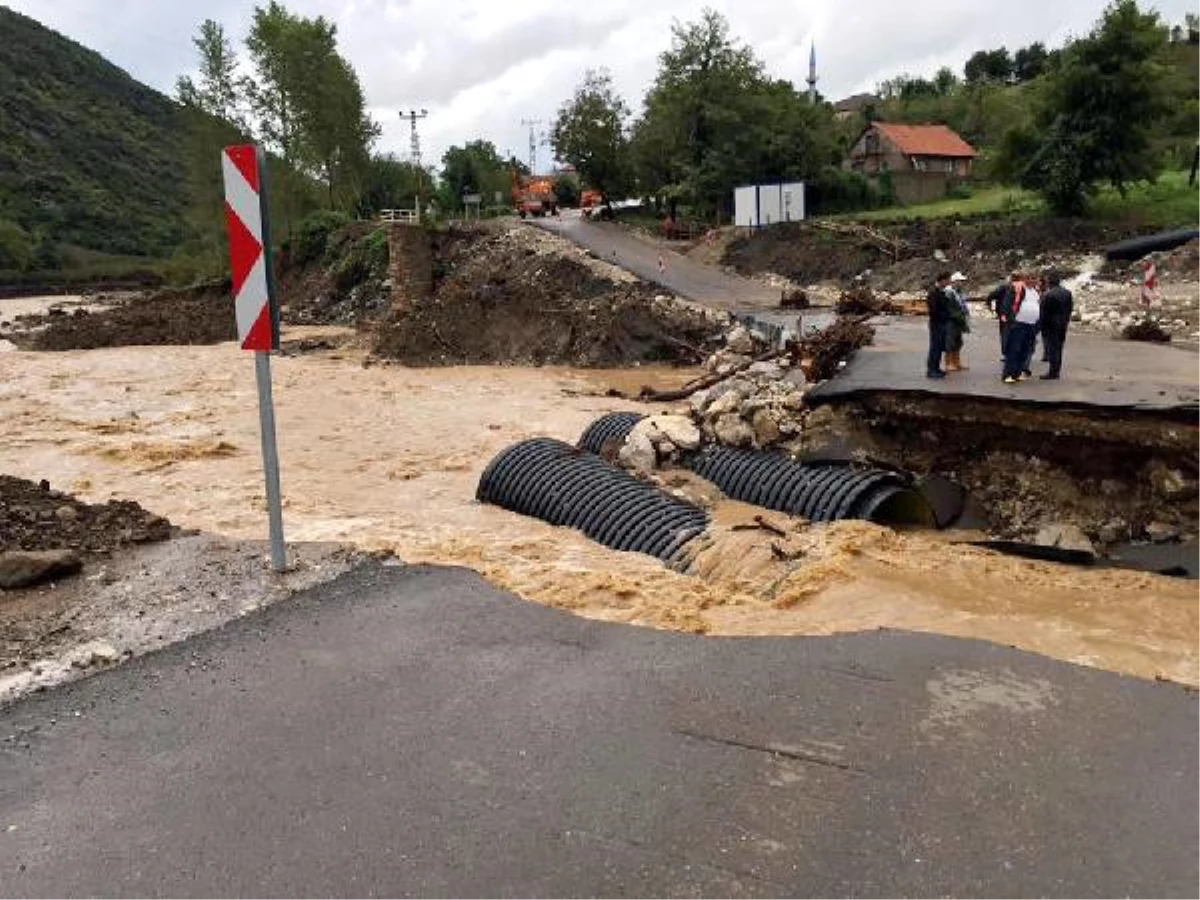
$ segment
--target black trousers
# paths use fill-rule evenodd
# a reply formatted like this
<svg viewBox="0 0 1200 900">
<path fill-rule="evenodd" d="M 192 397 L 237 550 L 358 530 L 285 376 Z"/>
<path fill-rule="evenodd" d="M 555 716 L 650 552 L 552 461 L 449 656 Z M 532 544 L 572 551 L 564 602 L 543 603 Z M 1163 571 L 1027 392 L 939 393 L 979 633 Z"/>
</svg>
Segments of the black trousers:
<svg viewBox="0 0 1200 900">
<path fill-rule="evenodd" d="M 1011 323 L 1006 321 L 998 320 L 998 326 L 1001 352 L 1002 358 L 1006 352 L 1007 338 L 1009 329 Z"/>
<path fill-rule="evenodd" d="M 1066 328 L 1043 328 L 1042 335 L 1046 357 L 1049 364 L 1048 376 L 1060 376 L 1063 352 L 1066 336 Z"/>
</svg>

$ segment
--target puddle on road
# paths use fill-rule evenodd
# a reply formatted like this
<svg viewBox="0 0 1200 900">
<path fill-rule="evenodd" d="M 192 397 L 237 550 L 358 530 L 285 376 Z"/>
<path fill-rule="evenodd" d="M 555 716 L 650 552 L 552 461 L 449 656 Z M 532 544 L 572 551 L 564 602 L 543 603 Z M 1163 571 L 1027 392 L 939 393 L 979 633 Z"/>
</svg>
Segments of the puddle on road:
<svg viewBox="0 0 1200 900">
<path fill-rule="evenodd" d="M 714 634 L 818 634 L 891 627 L 983 638 L 1076 662 L 1194 684 L 1197 680 L 1197 605 L 1194 584 L 1142 573 L 1075 569 L 1002 557 L 927 533 L 900 533 L 857 521 L 807 529 L 769 512 L 788 532 L 785 538 L 758 530 L 731 530 L 764 511 L 739 504 L 721 504 L 712 541 L 692 563 L 699 578 L 672 572 L 645 555 L 614 553 L 574 533 L 477 503 L 473 498 L 478 475 L 494 454 L 515 441 L 544 434 L 573 442 L 591 421 L 607 411 L 648 407 L 603 396 L 607 386 L 634 393 L 643 383 L 665 388 L 685 382 L 696 372 L 646 367 L 614 373 L 565 369 L 362 367 L 360 351 L 341 350 L 273 360 L 286 535 L 291 541 L 350 541 L 369 549 L 388 548 L 407 561 L 466 565 L 523 597 L 600 619 Z M 0 472 L 50 483 L 90 502 L 130 498 L 182 525 L 245 540 L 266 535 L 253 360 L 231 344 L 212 347 L 156 347 L 0 356 Z"/>
</svg>

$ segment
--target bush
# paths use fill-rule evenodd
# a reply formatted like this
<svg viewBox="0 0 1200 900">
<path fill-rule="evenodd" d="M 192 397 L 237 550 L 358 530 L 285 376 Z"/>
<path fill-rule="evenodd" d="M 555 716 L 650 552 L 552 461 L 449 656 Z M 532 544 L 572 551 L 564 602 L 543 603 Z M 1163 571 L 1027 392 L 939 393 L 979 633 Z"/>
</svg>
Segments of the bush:
<svg viewBox="0 0 1200 900">
<path fill-rule="evenodd" d="M 380 227 L 358 240 L 344 245 L 341 253 L 329 271 L 337 290 L 345 292 L 373 277 L 380 279 L 386 277 L 389 255 L 388 237 L 386 231 Z"/>
<path fill-rule="evenodd" d="M 970 199 L 974 194 L 973 188 L 968 184 L 964 182 L 948 187 L 946 193 L 946 199 L 961 200 Z"/>
<path fill-rule="evenodd" d="M 299 223 L 291 243 L 292 259 L 299 264 L 304 264 L 321 259 L 325 254 L 330 235 L 349 223 L 349 218 L 343 213 L 332 210 L 321 210 L 306 217 Z"/>
<path fill-rule="evenodd" d="M 880 189 L 868 178 L 860 173 L 845 171 L 829 165 L 806 185 L 806 215 L 825 215 L 842 212 L 852 212 L 875 208 L 885 204 Z"/>
<path fill-rule="evenodd" d="M 6 220 L 0 220 L 0 270 L 7 270 L 24 271 L 30 268 L 34 259 L 34 248 L 29 236 L 20 226 L 13 222 Z"/>
</svg>

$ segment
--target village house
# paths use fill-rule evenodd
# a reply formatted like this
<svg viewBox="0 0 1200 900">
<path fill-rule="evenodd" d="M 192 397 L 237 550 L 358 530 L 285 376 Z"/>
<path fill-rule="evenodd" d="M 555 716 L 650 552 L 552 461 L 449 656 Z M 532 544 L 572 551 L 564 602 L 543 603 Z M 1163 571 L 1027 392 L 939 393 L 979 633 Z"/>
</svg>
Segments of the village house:
<svg viewBox="0 0 1200 900">
<path fill-rule="evenodd" d="M 965 141 L 946 125 L 913 125 L 875 121 L 868 125 L 853 144 L 842 167 L 872 177 L 888 173 L 898 201 L 905 204 L 925 202 L 939 199 L 956 186 L 969 179 L 973 160 L 979 154 Z"/>
</svg>

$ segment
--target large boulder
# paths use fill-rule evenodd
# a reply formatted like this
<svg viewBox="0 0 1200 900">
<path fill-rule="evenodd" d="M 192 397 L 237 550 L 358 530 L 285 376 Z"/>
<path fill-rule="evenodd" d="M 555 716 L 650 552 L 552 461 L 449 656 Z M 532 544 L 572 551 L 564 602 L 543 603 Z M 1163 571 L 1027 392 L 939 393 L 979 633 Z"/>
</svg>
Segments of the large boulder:
<svg viewBox="0 0 1200 900">
<path fill-rule="evenodd" d="M 664 439 L 680 449 L 687 450 L 697 449 L 701 443 L 701 432 L 689 417 L 682 415 L 657 415 L 649 417 L 650 426 L 658 431 Z"/>
<path fill-rule="evenodd" d="M 1039 530 L 1034 540 L 1035 544 L 1067 550 L 1083 551 L 1094 555 L 1095 549 L 1091 541 L 1083 531 L 1078 526 L 1068 523 L 1053 523 L 1044 526 Z"/>
<path fill-rule="evenodd" d="M 17 550 L 0 553 L 0 589 L 10 590 L 28 587 L 41 583 L 73 575 L 80 571 L 83 564 L 81 559 L 74 551 L 64 550 L 24 551 Z"/>
<path fill-rule="evenodd" d="M 744 326 L 739 325 L 730 331 L 726 339 L 726 346 L 733 353 L 746 356 L 754 355 L 755 347 L 753 337 Z"/>
<path fill-rule="evenodd" d="M 646 430 L 638 431 L 636 427 L 630 433 L 625 442 L 618 453 L 618 459 L 621 465 L 631 470 L 645 474 L 652 472 L 657 464 L 657 455 L 655 447 Z"/>
<path fill-rule="evenodd" d="M 712 423 L 712 429 L 716 438 L 722 445 L 734 447 L 749 446 L 753 444 L 755 439 L 755 433 L 750 425 L 735 413 L 727 413 L 717 417 Z"/>
</svg>

